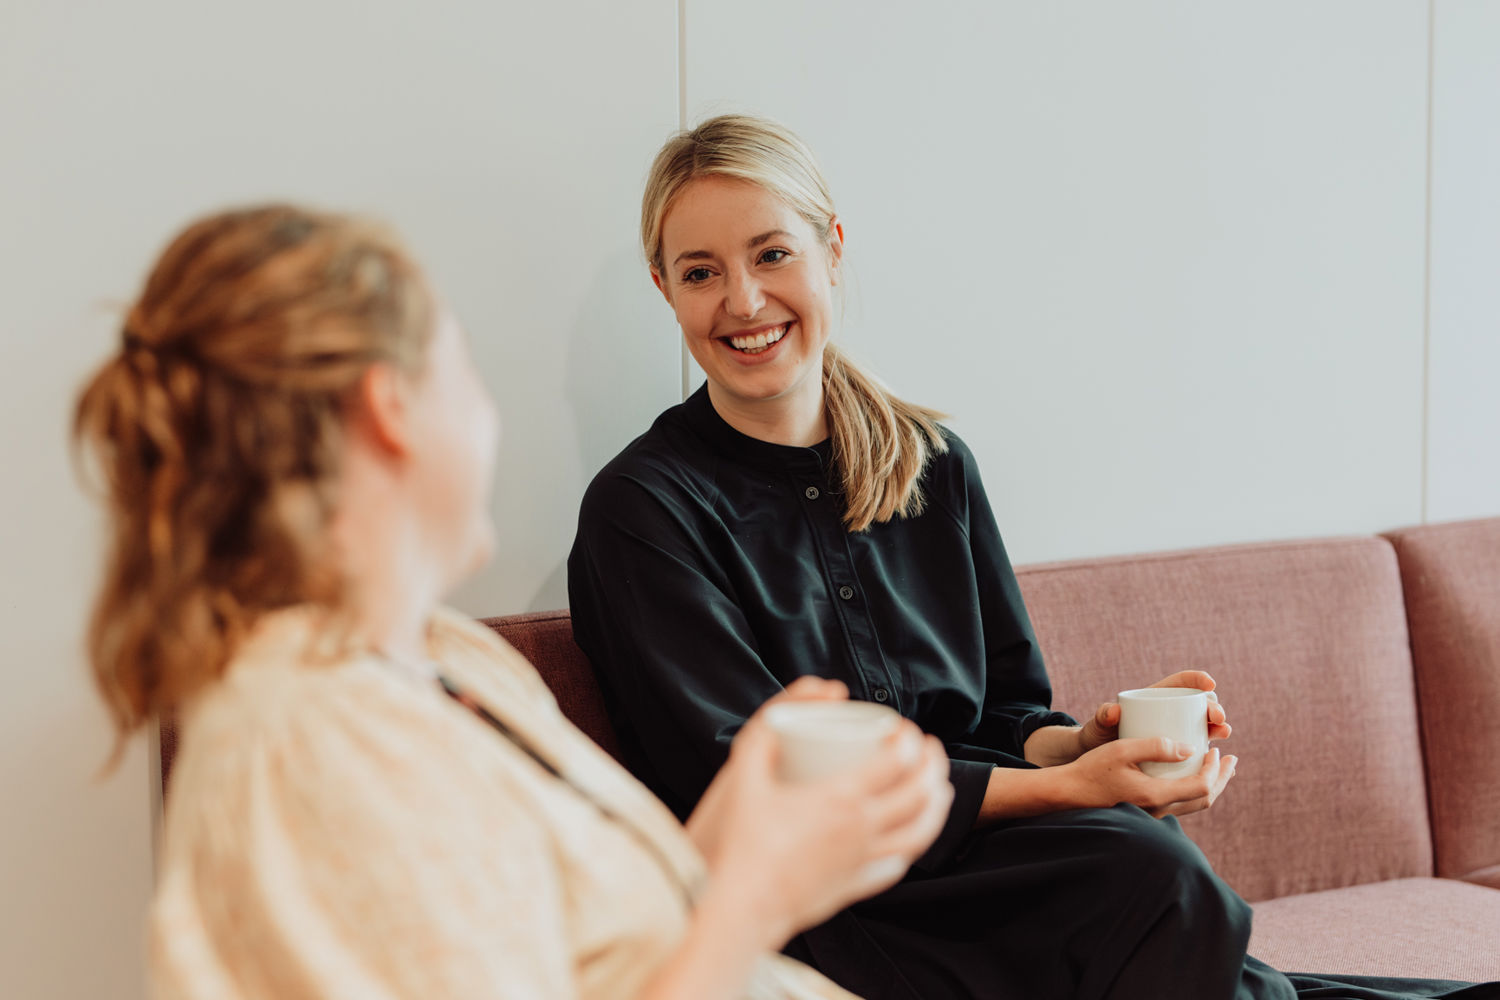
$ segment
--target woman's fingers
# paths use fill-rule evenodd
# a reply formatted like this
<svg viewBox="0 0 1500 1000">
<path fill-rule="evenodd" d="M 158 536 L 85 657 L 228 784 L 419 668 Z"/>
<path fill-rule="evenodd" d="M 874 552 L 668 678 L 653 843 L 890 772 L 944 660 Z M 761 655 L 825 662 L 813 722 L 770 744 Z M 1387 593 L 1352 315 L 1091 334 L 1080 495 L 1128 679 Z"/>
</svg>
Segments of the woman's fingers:
<svg viewBox="0 0 1500 1000">
<path fill-rule="evenodd" d="M 1178 762 L 1186 759 L 1196 752 L 1194 747 L 1190 744 L 1178 742 L 1167 737 L 1139 737 L 1117 740 L 1111 745 L 1111 749 L 1123 762 L 1136 765 L 1146 762 Z"/>
<path fill-rule="evenodd" d="M 902 817 L 877 840 L 876 852 L 896 854 L 914 860 L 927 849 L 946 824 L 954 796 L 954 789 L 948 779 L 948 760 L 939 746 L 938 754 L 925 771 L 921 782 L 917 810 Z"/>
<path fill-rule="evenodd" d="M 1232 755 L 1218 761 L 1216 772 L 1208 790 L 1205 794 L 1181 801 L 1172 803 L 1151 811 L 1152 815 L 1159 818 L 1166 815 L 1185 815 L 1211 807 L 1233 776 L 1239 759 Z"/>
<path fill-rule="evenodd" d="M 806 675 L 794 680 L 781 691 L 765 703 L 792 700 L 844 700 L 848 698 L 848 687 L 841 681 Z"/>
<path fill-rule="evenodd" d="M 1217 682 L 1206 672 L 1199 670 L 1187 670 L 1175 673 L 1151 685 L 1154 688 L 1196 688 L 1210 693 L 1211 700 L 1215 700 L 1212 694 Z"/>
<path fill-rule="evenodd" d="M 887 736 L 880 747 L 866 762 L 859 766 L 855 780 L 860 793 L 868 797 L 878 796 L 919 769 L 924 758 L 925 735 L 911 720 L 902 719 L 895 731 Z"/>
<path fill-rule="evenodd" d="M 908 772 L 897 782 L 868 800 L 870 816 L 876 829 L 883 833 L 906 828 L 914 823 L 928 810 L 935 795 L 942 785 L 947 784 L 948 761 L 941 745 L 935 738 L 925 737 L 921 746 L 919 765 Z"/>
</svg>

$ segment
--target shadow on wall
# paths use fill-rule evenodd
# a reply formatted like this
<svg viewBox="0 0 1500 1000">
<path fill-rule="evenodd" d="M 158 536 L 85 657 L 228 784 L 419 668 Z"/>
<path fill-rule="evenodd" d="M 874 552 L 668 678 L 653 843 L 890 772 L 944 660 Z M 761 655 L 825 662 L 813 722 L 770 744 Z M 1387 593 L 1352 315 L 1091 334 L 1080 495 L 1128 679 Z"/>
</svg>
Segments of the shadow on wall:
<svg viewBox="0 0 1500 1000">
<path fill-rule="evenodd" d="M 563 376 L 564 394 L 572 419 L 576 461 L 574 476 L 558 475 L 553 483 L 560 512 L 556 523 L 567 528 L 556 540 L 556 563 L 527 603 L 526 610 L 548 610 L 567 606 L 566 555 L 571 546 L 579 501 L 592 477 L 630 442 L 644 432 L 660 412 L 680 400 L 681 369 L 679 336 L 669 308 L 652 285 L 647 267 L 638 252 L 622 252 L 611 257 L 582 293 L 572 324 Z"/>
</svg>

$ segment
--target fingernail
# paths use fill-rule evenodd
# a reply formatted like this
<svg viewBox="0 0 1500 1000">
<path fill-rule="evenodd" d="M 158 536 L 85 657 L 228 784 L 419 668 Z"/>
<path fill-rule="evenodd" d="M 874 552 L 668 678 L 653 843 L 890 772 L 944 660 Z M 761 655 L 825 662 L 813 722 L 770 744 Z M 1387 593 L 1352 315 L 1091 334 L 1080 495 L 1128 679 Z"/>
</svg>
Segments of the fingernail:
<svg viewBox="0 0 1500 1000">
<path fill-rule="evenodd" d="M 1182 758 L 1186 758 L 1192 755 L 1195 751 L 1195 747 L 1187 743 L 1178 742 L 1175 746 L 1178 756 Z"/>
</svg>

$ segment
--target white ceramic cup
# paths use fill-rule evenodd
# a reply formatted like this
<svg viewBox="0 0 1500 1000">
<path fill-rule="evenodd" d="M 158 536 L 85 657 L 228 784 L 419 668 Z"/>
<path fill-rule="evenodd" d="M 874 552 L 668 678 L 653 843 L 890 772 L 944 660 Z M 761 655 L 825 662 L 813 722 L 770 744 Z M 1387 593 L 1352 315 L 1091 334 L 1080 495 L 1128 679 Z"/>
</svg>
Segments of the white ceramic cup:
<svg viewBox="0 0 1500 1000">
<path fill-rule="evenodd" d="M 854 701 L 788 701 L 767 708 L 766 723 L 777 736 L 779 746 L 778 775 L 783 780 L 797 782 L 815 779 L 852 766 L 866 759 L 877 750 L 882 740 L 896 729 L 901 717 L 893 709 L 870 702 Z"/>
<path fill-rule="evenodd" d="M 1195 753 L 1181 762 L 1148 761 L 1140 764 L 1141 770 L 1150 776 L 1172 778 L 1192 775 L 1201 768 L 1208 747 L 1207 692 L 1194 688 L 1146 688 L 1121 692 L 1118 696 L 1121 712 L 1119 727 L 1119 738 L 1155 738 L 1166 737 L 1195 747 Z"/>
</svg>

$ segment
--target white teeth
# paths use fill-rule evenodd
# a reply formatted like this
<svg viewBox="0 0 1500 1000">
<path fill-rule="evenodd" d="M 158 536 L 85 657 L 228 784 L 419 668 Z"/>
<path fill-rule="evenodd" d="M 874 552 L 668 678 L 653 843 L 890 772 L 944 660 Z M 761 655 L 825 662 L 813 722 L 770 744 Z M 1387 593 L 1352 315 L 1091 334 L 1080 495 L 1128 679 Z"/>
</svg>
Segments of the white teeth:
<svg viewBox="0 0 1500 1000">
<path fill-rule="evenodd" d="M 741 336 L 730 338 L 730 343 L 737 349 L 750 354 L 758 354 L 777 342 L 785 335 L 787 328 L 786 324 L 752 336 Z"/>
</svg>

